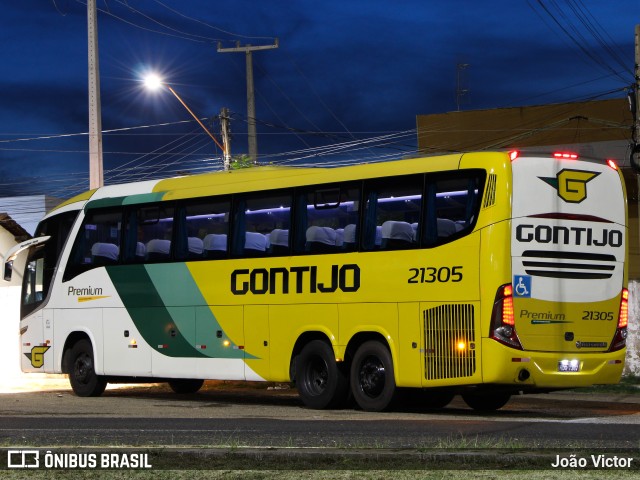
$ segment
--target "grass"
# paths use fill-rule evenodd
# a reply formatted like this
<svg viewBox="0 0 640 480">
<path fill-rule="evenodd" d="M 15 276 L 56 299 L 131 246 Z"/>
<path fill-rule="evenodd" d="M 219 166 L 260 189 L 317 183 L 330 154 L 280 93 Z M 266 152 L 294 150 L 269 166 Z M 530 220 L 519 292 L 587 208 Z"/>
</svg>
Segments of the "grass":
<svg viewBox="0 0 640 480">
<path fill-rule="evenodd" d="M 580 388 L 574 389 L 575 392 L 582 393 L 600 393 L 607 394 L 605 393 L 618 394 L 640 394 L 640 377 L 633 375 L 622 376 L 621 380 L 618 384 L 612 385 L 598 385 L 590 387 Z"/>
<path fill-rule="evenodd" d="M 287 472 L 278 470 L 180 470 L 148 471 L 99 471 L 99 478 L 107 480 L 145 480 L 149 479 L 170 480 L 189 480 L 212 479 L 237 480 L 386 480 L 390 478 L 396 480 L 466 480 L 473 479 L 500 480 L 600 480 L 604 476 L 602 471 L 570 471 L 524 470 L 513 471 L 475 470 L 473 472 L 457 470 L 415 471 L 417 470 L 334 470 L 330 471 L 300 470 Z M 3 478 L 32 480 L 51 479 L 51 472 L 46 471 L 24 472 L 5 472 Z M 56 471 L 55 475 L 56 479 L 77 480 L 96 477 L 96 471 Z M 637 479 L 637 471 L 606 471 L 606 479 Z"/>
</svg>

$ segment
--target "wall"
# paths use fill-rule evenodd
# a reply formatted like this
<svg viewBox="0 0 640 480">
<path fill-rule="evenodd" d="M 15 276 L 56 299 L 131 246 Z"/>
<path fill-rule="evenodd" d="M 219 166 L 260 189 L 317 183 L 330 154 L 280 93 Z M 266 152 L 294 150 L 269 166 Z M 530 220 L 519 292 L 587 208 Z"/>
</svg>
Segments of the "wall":
<svg viewBox="0 0 640 480">
<path fill-rule="evenodd" d="M 0 386 L 5 387 L 14 383 L 16 379 L 23 378 L 20 368 L 19 327 L 19 313 L 20 293 L 26 256 L 26 252 L 20 253 L 14 262 L 14 269 L 11 282 L 7 282 L 1 277 L 4 269 L 4 256 L 10 248 L 17 244 L 13 235 L 0 226 L 0 327 L 3 333 L 0 337 L 0 363 L 2 367 L 0 371 Z"/>
<path fill-rule="evenodd" d="M 19 326 L 19 307 L 20 287 L 14 286 L 0 287 L 0 311 L 3 313 L 0 316 L 0 322 L 3 333 L 0 337 L 0 361 L 2 365 L 0 376 L 0 386 L 10 383 L 17 378 L 21 378 L 22 374 L 20 369 Z"/>
<path fill-rule="evenodd" d="M 640 328 L 638 320 L 640 317 L 640 281 L 630 281 L 629 286 L 630 297 L 629 300 L 629 319 L 627 343 L 627 354 L 624 375 L 631 375 L 640 376 Z"/>
<path fill-rule="evenodd" d="M 45 214 L 61 202 L 60 199 L 43 195 L 33 195 L 31 196 L 5 197 L 0 197 L 0 212 L 6 212 L 23 228 L 33 236 L 38 223 Z"/>
</svg>

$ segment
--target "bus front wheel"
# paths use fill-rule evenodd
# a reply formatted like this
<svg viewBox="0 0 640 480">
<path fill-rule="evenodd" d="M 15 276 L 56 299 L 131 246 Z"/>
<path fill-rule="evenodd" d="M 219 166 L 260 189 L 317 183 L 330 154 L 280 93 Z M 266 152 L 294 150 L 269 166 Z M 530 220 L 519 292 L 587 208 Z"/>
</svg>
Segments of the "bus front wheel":
<svg viewBox="0 0 640 480">
<path fill-rule="evenodd" d="M 93 354 L 93 350 L 90 340 L 83 339 L 76 342 L 68 353 L 68 373 L 71 386 L 76 395 L 82 397 L 96 397 L 101 395 L 105 390 L 107 383 L 105 378 L 96 374 Z"/>
<path fill-rule="evenodd" d="M 381 411 L 386 409 L 392 402 L 396 389 L 392 358 L 389 349 L 379 341 L 367 341 L 358 348 L 353 358 L 350 379 L 353 396 L 359 406 L 366 411 Z"/>
<path fill-rule="evenodd" d="M 348 379 L 336 361 L 332 347 L 327 342 L 320 340 L 313 340 L 302 349 L 296 361 L 296 386 L 303 403 L 310 408 L 317 409 L 335 408 L 341 406 L 346 400 L 348 393 Z"/>
</svg>

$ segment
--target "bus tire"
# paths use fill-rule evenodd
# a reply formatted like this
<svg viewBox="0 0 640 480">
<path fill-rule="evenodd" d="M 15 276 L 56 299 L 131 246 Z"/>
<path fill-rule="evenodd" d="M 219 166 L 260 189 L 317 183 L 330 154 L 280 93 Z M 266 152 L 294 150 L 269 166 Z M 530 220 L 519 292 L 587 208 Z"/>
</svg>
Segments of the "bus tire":
<svg viewBox="0 0 640 480">
<path fill-rule="evenodd" d="M 203 385 L 205 380 L 193 379 L 175 379 L 173 380 L 169 380 L 168 383 L 170 387 L 175 393 L 180 394 L 192 394 L 198 392 Z"/>
<path fill-rule="evenodd" d="M 394 397 L 396 389 L 392 358 L 388 347 L 377 341 L 367 341 L 358 348 L 353 358 L 351 366 L 350 382 L 353 396 L 357 404 L 365 411 L 383 411 L 389 407 Z"/>
<path fill-rule="evenodd" d="M 348 379 L 336 361 L 332 347 L 327 342 L 320 340 L 313 340 L 304 346 L 296 361 L 296 385 L 299 395 L 306 406 L 315 409 L 337 408 L 344 404 L 348 395 Z"/>
<path fill-rule="evenodd" d="M 105 378 L 96 374 L 92 344 L 88 339 L 81 339 L 75 343 L 68 353 L 68 371 L 69 379 L 72 389 L 77 396 L 82 397 L 96 397 L 101 395 L 105 390 L 107 383 Z"/>
<path fill-rule="evenodd" d="M 488 412 L 498 410 L 509 402 L 511 395 L 510 393 L 498 392 L 492 393 L 474 393 L 462 394 L 462 398 L 468 406 L 477 411 L 484 411 Z"/>
</svg>

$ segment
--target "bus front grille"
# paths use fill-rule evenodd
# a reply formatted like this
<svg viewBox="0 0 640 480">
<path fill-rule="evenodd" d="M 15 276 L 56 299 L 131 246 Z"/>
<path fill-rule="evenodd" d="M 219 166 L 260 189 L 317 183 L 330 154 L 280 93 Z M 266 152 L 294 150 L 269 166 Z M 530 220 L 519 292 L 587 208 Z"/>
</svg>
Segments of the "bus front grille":
<svg viewBox="0 0 640 480">
<path fill-rule="evenodd" d="M 526 274 L 534 276 L 574 279 L 607 279 L 611 278 L 615 269 L 616 258 L 614 255 L 577 252 L 553 251 L 541 251 L 527 250 L 522 253 L 522 263 Z"/>
<path fill-rule="evenodd" d="M 425 378 L 429 380 L 468 377 L 474 375 L 476 368 L 476 360 L 474 322 L 474 306 L 470 304 L 448 304 L 428 309 L 423 312 L 424 322 L 424 346 Z"/>
</svg>

